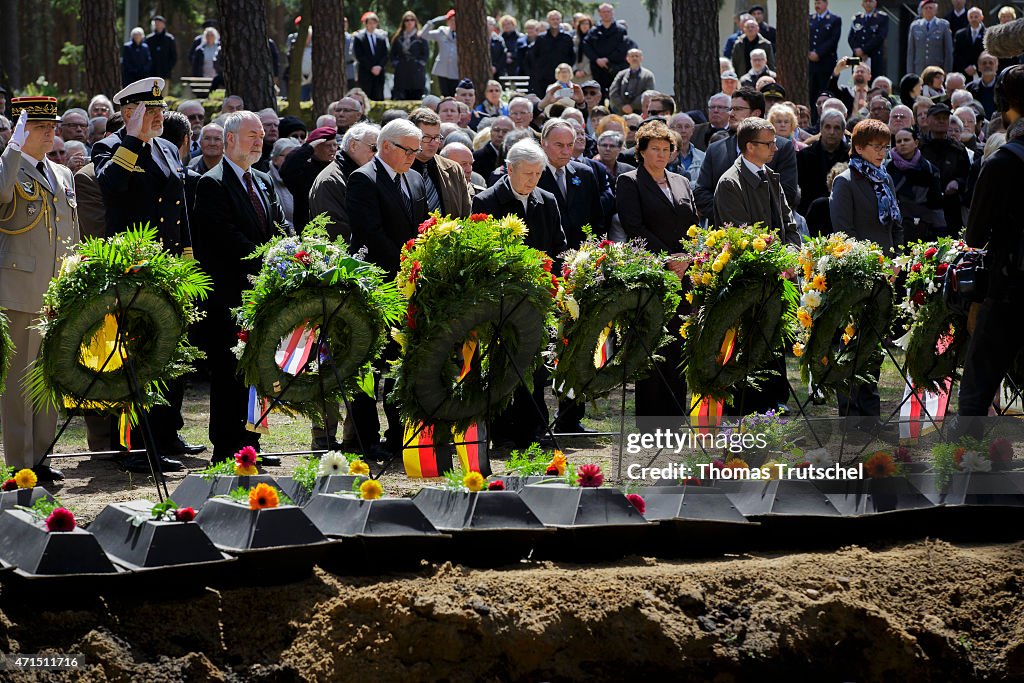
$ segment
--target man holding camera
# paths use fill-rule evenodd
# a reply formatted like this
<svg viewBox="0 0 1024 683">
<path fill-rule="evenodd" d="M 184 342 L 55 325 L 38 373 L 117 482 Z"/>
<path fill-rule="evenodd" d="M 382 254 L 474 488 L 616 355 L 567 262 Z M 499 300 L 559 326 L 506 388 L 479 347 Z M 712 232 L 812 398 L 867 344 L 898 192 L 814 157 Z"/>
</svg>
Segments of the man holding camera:
<svg viewBox="0 0 1024 683">
<path fill-rule="evenodd" d="M 958 424 L 953 428 L 954 436 L 969 435 L 980 438 L 983 433 L 982 421 L 970 418 L 986 416 L 1000 384 L 1024 345 L 1024 322 L 1019 314 L 1020 302 L 1024 297 L 1024 226 L 1012 217 L 1019 215 L 1019 181 L 1024 169 L 1024 65 L 1015 65 L 1004 70 L 997 79 L 995 96 L 1007 133 L 1007 143 L 994 153 L 982 167 L 969 215 L 966 236 L 968 246 L 988 249 L 984 263 L 989 275 L 988 289 L 971 305 L 967 328 L 971 334 L 959 396 Z"/>
</svg>

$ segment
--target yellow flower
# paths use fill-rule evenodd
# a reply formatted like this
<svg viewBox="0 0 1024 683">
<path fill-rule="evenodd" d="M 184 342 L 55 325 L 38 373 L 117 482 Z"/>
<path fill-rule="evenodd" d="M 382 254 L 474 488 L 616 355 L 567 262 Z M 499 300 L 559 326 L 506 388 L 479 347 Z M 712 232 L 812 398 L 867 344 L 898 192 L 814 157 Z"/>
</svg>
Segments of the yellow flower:
<svg viewBox="0 0 1024 683">
<path fill-rule="evenodd" d="M 685 296 L 687 302 L 691 304 L 693 303 L 694 297 L 692 292 L 687 292 Z"/>
<path fill-rule="evenodd" d="M 727 250 L 723 250 L 718 258 L 722 260 L 725 264 L 731 259 L 731 252 Z"/>
<path fill-rule="evenodd" d="M 686 320 L 680 328 L 679 331 L 680 336 L 684 339 L 687 338 L 688 332 L 688 328 L 691 324 L 690 320 Z"/>
<path fill-rule="evenodd" d="M 561 450 L 554 450 L 552 459 L 548 466 L 548 468 L 554 467 L 557 471 L 559 476 L 564 476 L 567 464 L 567 458 Z"/>
<path fill-rule="evenodd" d="M 349 475 L 361 475 L 365 476 L 370 474 L 370 469 L 367 463 L 359 459 L 349 462 Z"/>
<path fill-rule="evenodd" d="M 713 278 L 712 274 L 705 272 L 700 280 L 703 285 L 709 285 Z"/>
<path fill-rule="evenodd" d="M 265 483 L 259 483 L 249 491 L 249 504 L 250 508 L 255 510 L 269 508 L 276 508 L 279 503 L 279 499 L 277 489 Z"/>
<path fill-rule="evenodd" d="M 844 332 L 852 338 L 856 334 L 856 329 L 852 323 L 850 323 L 845 327 Z"/>
<path fill-rule="evenodd" d="M 472 492 L 477 492 L 482 490 L 486 485 L 486 481 L 481 473 L 473 471 L 466 474 L 463 480 L 463 484 Z"/>
<path fill-rule="evenodd" d="M 848 244 L 844 243 L 837 246 L 833 252 L 836 257 L 840 257 L 851 251 L 852 247 Z"/>
<path fill-rule="evenodd" d="M 765 241 L 759 237 L 753 240 L 753 246 L 756 251 L 760 252 L 764 250 L 767 246 Z"/>
<path fill-rule="evenodd" d="M 17 472 L 14 477 L 15 481 L 19 488 L 28 489 L 34 488 L 37 483 L 37 477 L 32 469 L 24 468 Z"/>
<path fill-rule="evenodd" d="M 813 277 L 812 283 L 812 287 L 816 290 L 820 292 L 825 291 L 827 287 L 826 279 L 824 275 L 817 275 Z"/>
<path fill-rule="evenodd" d="M 797 312 L 797 316 L 800 323 L 803 327 L 808 328 L 812 327 L 812 317 L 809 311 L 805 307 L 800 307 Z"/>
<path fill-rule="evenodd" d="M 745 250 L 748 246 L 750 241 L 746 239 L 742 239 L 739 244 L 740 248 L 741 249 Z"/>
<path fill-rule="evenodd" d="M 717 273 L 723 269 L 724 265 L 722 261 L 716 258 L 712 265 L 712 270 Z"/>
<path fill-rule="evenodd" d="M 504 229 L 509 229 L 513 235 L 519 236 L 527 233 L 528 229 L 524 221 L 514 214 L 510 214 L 498 221 L 500 227 Z"/>
<path fill-rule="evenodd" d="M 255 465 L 245 466 L 236 465 L 234 471 L 236 476 L 254 476 L 258 474 L 258 470 Z"/>
<path fill-rule="evenodd" d="M 813 265 L 809 263 L 804 263 L 803 267 L 804 275 L 804 280 L 811 280 L 813 273 Z"/>
<path fill-rule="evenodd" d="M 404 284 L 400 288 L 401 293 L 408 299 L 415 293 L 416 285 L 414 281 L 410 280 L 406 280 Z"/>
<path fill-rule="evenodd" d="M 843 344 L 848 346 L 852 338 L 851 335 L 847 334 L 844 333 L 841 338 Z"/>
<path fill-rule="evenodd" d="M 804 345 L 798 342 L 793 345 L 792 349 L 794 356 L 799 358 L 803 355 L 804 351 Z"/>
<path fill-rule="evenodd" d="M 368 479 L 361 483 L 359 489 L 361 498 L 365 500 L 373 500 L 381 498 L 383 493 L 382 485 L 376 479 Z"/>
<path fill-rule="evenodd" d="M 697 236 L 698 232 L 698 228 L 694 225 L 687 230 L 687 236 L 691 237 L 692 238 Z"/>
</svg>

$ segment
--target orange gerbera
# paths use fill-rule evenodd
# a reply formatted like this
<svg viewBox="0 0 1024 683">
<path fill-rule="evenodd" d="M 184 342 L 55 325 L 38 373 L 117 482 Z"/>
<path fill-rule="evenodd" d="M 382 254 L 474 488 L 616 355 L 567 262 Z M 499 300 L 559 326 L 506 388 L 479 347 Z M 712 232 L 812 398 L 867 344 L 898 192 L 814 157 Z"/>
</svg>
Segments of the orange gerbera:
<svg viewBox="0 0 1024 683">
<path fill-rule="evenodd" d="M 882 478 L 892 476 L 896 471 L 896 465 L 891 455 L 882 451 L 878 451 L 869 457 L 865 462 L 864 469 L 868 476 L 874 478 Z"/>
<path fill-rule="evenodd" d="M 825 291 L 827 287 L 825 275 L 815 275 L 812 280 L 812 288 L 820 292 Z"/>
<path fill-rule="evenodd" d="M 249 503 L 250 509 L 256 510 L 268 508 L 277 508 L 279 501 L 277 490 L 273 487 L 265 483 L 261 483 L 251 489 L 249 493 Z"/>
<path fill-rule="evenodd" d="M 743 459 L 739 458 L 733 458 L 725 462 L 723 467 L 726 469 L 749 469 L 749 465 Z"/>
<path fill-rule="evenodd" d="M 803 327 L 808 328 L 812 326 L 812 315 L 804 308 L 802 307 L 797 310 L 797 316 L 800 323 Z"/>
<path fill-rule="evenodd" d="M 549 464 L 548 468 L 554 468 L 558 471 L 558 476 L 563 476 L 565 473 L 567 462 L 565 455 L 561 451 L 556 449 L 554 452 L 553 458 Z"/>
</svg>

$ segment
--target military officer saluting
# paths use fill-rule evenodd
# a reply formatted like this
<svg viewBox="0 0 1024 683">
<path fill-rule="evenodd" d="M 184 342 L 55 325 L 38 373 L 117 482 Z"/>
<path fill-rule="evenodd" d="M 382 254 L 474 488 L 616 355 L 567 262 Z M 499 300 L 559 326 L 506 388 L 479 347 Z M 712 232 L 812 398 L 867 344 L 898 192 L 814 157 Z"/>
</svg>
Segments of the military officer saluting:
<svg viewBox="0 0 1024 683">
<path fill-rule="evenodd" d="M 14 350 L 10 363 L 6 392 L 0 398 L 0 417 L 3 427 L 4 456 L 7 465 L 17 469 L 32 468 L 40 481 L 61 480 L 64 476 L 42 460 L 55 434 L 58 413 L 51 407 L 37 412 L 22 387 L 30 365 L 38 356 L 42 339 L 38 331 L 30 329 L 42 308 L 43 296 L 51 279 L 58 274 L 61 262 L 79 240 L 79 233 L 73 177 L 70 170 L 46 159 L 53 146 L 56 126 L 59 121 L 56 97 L 21 97 L 11 99 L 12 116 L 18 117 L 12 136 L 0 160 L 0 307 L 7 309 Z"/>
<path fill-rule="evenodd" d="M 814 0 L 814 13 L 809 16 L 809 92 L 817 94 L 827 89 L 827 85 L 838 59 L 837 50 L 841 34 L 841 18 L 830 13 L 827 0 Z"/>
<path fill-rule="evenodd" d="M 107 236 L 112 235 L 132 227 L 147 224 L 156 228 L 165 248 L 172 253 L 191 257 L 192 245 L 184 179 L 185 173 L 176 146 L 160 137 L 163 130 L 163 115 L 167 107 L 163 95 L 165 80 L 158 77 L 149 77 L 134 82 L 115 94 L 114 102 L 120 106 L 125 124 L 122 128 L 93 145 L 92 156 L 105 205 Z M 183 426 L 181 407 L 184 391 L 183 379 L 168 383 L 165 395 L 169 405 L 153 407 L 148 416 L 162 471 L 175 471 L 183 468 L 182 463 L 167 456 L 201 453 L 206 447 L 187 444 L 178 435 L 177 430 Z M 121 465 L 130 471 L 149 472 L 149 463 L 143 455 L 135 455 L 124 460 Z"/>
<path fill-rule="evenodd" d="M 864 11 L 855 14 L 848 37 L 848 42 L 856 57 L 870 60 L 871 73 L 876 76 L 886 75 L 886 63 L 885 46 L 889 25 L 889 17 L 886 12 L 877 9 L 877 0 L 863 0 L 861 4 Z"/>
</svg>

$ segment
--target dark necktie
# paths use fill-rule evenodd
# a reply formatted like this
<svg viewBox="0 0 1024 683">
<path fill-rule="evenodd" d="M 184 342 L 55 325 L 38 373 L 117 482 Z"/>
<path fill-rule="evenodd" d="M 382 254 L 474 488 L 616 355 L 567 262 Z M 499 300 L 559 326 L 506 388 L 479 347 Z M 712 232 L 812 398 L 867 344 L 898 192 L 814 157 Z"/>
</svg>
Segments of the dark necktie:
<svg viewBox="0 0 1024 683">
<path fill-rule="evenodd" d="M 429 166 L 425 166 L 422 172 L 424 182 L 428 212 L 432 212 L 441 208 L 438 191 L 430 175 Z"/>
<path fill-rule="evenodd" d="M 45 167 L 44 162 L 40 161 L 36 164 L 36 168 L 44 180 L 45 187 L 52 192 L 52 188 L 50 186 L 49 180 L 45 171 Z"/>
<path fill-rule="evenodd" d="M 772 193 L 772 189 L 766 171 L 762 169 L 758 173 L 759 178 L 768 187 L 768 191 L 770 210 L 771 229 L 778 231 L 778 234 L 783 234 L 783 228 L 781 216 L 781 211 Z"/>
<path fill-rule="evenodd" d="M 412 200 L 403 190 L 402 183 L 403 175 L 396 173 L 395 178 L 395 185 L 403 204 L 403 206 L 408 216 L 411 218 L 413 214 Z"/>
<path fill-rule="evenodd" d="M 258 227 L 263 235 L 267 233 L 267 216 L 266 211 L 258 195 L 255 190 L 252 180 L 252 176 L 250 171 L 244 171 L 243 176 L 250 201 L 256 213 L 258 220 Z"/>
</svg>

